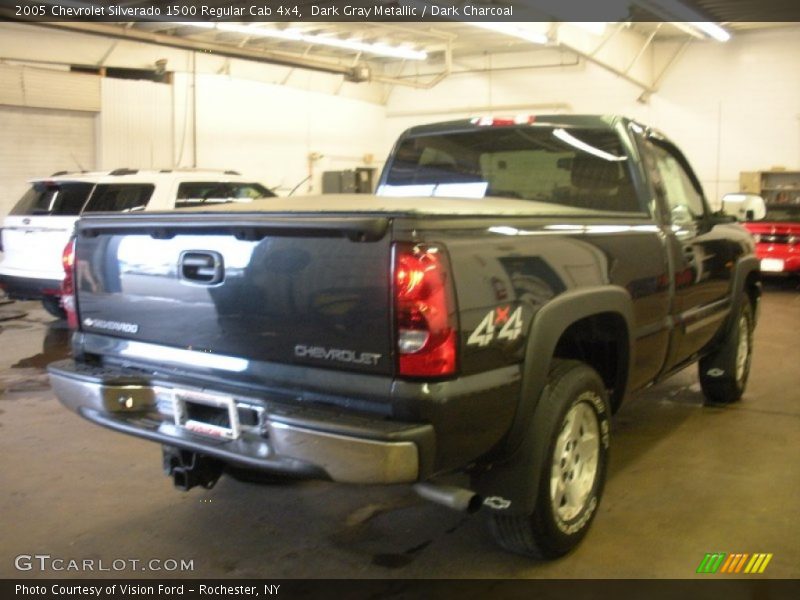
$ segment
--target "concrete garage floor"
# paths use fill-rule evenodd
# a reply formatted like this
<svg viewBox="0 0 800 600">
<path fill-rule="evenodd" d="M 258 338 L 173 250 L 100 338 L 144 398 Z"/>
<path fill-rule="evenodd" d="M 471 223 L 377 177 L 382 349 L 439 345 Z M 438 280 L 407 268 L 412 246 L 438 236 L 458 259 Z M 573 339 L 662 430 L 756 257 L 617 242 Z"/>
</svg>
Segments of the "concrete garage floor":
<svg viewBox="0 0 800 600">
<path fill-rule="evenodd" d="M 420 500 L 407 488 L 348 487 L 318 481 L 260 487 L 223 478 L 215 489 L 179 493 L 161 472 L 159 446 L 92 426 L 60 407 L 48 387 L 43 366 L 65 354 L 68 333 L 33 302 L 4 307 L 29 311 L 25 319 L 0 322 L 0 516 L 0 577 L 43 576 L 36 571 L 18 572 L 13 558 L 21 554 L 44 554 L 67 559 L 102 559 L 107 566 L 115 559 L 194 559 L 194 570 L 182 576 L 298 578 L 319 577 L 478 577 L 521 578 L 692 577 L 705 552 L 773 552 L 765 577 L 800 577 L 800 347 L 800 293 L 792 282 L 767 285 L 748 393 L 742 403 L 722 409 L 703 407 L 694 367 L 629 400 L 613 421 L 612 462 L 605 496 L 590 535 L 572 555 L 553 563 L 537 562 L 502 552 L 492 543 L 481 515 L 464 516 Z M 179 573 L 126 571 L 101 573 L 49 572 L 44 576 L 173 576 Z"/>
</svg>

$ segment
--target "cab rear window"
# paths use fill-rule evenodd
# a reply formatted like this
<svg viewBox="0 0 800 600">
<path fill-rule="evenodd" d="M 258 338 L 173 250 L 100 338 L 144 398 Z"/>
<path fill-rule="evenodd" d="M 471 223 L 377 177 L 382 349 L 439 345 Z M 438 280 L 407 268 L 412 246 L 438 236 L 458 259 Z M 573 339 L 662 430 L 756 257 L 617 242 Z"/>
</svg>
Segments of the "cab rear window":
<svg viewBox="0 0 800 600">
<path fill-rule="evenodd" d="M 61 216 L 75 216 L 80 214 L 94 186 L 93 184 L 78 182 L 36 182 L 22 197 L 10 212 L 11 215 L 20 216 L 48 215 Z"/>
<path fill-rule="evenodd" d="M 378 196 L 426 196 L 480 199 L 487 197 L 507 198 L 568 207 L 574 210 L 622 212 L 644 212 L 633 185 L 630 162 L 617 133 L 611 130 L 586 128 L 567 128 L 559 126 L 526 126 L 488 127 L 448 133 L 419 135 L 403 139 L 387 168 Z"/>
</svg>

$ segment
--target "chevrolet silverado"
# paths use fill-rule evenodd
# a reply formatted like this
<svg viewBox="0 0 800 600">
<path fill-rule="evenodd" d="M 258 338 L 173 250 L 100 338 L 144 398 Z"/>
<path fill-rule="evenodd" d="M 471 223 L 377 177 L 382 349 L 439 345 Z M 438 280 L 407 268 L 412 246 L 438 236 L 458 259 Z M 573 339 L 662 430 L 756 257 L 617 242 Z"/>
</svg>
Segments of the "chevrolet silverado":
<svg viewBox="0 0 800 600">
<path fill-rule="evenodd" d="M 484 509 L 498 544 L 511 551 L 550 559 L 565 554 L 583 538 L 597 513 L 608 466 L 611 417 L 626 396 L 696 362 L 703 391 L 710 404 L 739 401 L 747 384 L 760 288 L 759 265 L 751 236 L 730 217 L 711 211 L 697 177 L 681 151 L 661 133 L 622 117 L 557 115 L 507 119 L 489 117 L 414 127 L 400 136 L 385 166 L 376 196 L 322 196 L 225 205 L 194 212 L 86 216 L 77 223 L 74 241 L 64 250 L 66 308 L 74 327 L 72 359 L 50 365 L 51 384 L 62 403 L 93 423 L 163 445 L 164 468 L 179 488 L 212 487 L 222 474 L 328 479 L 339 482 L 412 485 L 422 497 L 461 510 Z"/>
</svg>

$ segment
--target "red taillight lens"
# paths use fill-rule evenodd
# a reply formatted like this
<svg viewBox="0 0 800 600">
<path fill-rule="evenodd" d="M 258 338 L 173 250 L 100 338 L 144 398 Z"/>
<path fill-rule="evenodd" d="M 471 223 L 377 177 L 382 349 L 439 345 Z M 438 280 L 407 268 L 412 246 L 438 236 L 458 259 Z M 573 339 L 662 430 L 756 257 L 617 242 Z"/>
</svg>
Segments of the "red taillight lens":
<svg viewBox="0 0 800 600">
<path fill-rule="evenodd" d="M 61 303 L 67 315 L 68 326 L 72 329 L 78 329 L 75 295 L 75 280 L 74 276 L 75 250 L 75 240 L 71 239 L 64 248 L 62 255 L 62 263 L 65 275 L 62 282 L 61 293 Z"/>
<path fill-rule="evenodd" d="M 536 122 L 536 117 L 532 115 L 519 115 L 515 117 L 495 117 L 489 116 L 477 117 L 470 120 L 472 124 L 480 126 L 486 126 L 501 127 L 517 125 L 532 124 Z"/>
<path fill-rule="evenodd" d="M 399 375 L 415 377 L 451 375 L 455 373 L 457 354 L 457 332 L 456 313 L 447 257 L 439 248 L 432 246 L 405 244 L 396 244 L 394 255 L 394 285 L 395 319 Z"/>
</svg>

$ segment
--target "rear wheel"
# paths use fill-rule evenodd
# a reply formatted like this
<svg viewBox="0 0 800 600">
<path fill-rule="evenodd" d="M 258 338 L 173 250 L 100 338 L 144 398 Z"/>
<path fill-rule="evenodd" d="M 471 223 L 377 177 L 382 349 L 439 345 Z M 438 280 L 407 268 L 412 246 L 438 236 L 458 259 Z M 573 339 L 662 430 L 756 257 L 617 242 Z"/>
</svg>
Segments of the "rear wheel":
<svg viewBox="0 0 800 600">
<path fill-rule="evenodd" d="M 66 319 L 66 313 L 61 305 L 61 298 L 58 296 L 46 296 L 42 298 L 42 304 L 46 311 L 53 316 L 60 319 Z"/>
<path fill-rule="evenodd" d="M 753 316 L 751 303 L 745 298 L 733 324 L 719 348 L 699 362 L 699 374 L 702 390 L 709 404 L 726 404 L 738 401 L 744 393 L 749 375 L 752 354 Z"/>
<path fill-rule="evenodd" d="M 558 361 L 550 376 L 549 382 L 541 402 L 546 402 L 545 411 L 541 416 L 552 421 L 551 433 L 541 472 L 534 512 L 528 515 L 508 516 L 493 513 L 490 517 L 490 528 L 497 542 L 506 549 L 513 552 L 541 558 L 557 558 L 567 553 L 579 543 L 586 534 L 598 507 L 604 484 L 608 459 L 609 427 L 608 423 L 609 409 L 606 391 L 602 380 L 594 369 L 579 361 Z"/>
</svg>

